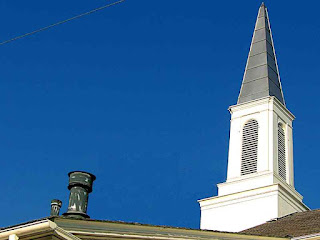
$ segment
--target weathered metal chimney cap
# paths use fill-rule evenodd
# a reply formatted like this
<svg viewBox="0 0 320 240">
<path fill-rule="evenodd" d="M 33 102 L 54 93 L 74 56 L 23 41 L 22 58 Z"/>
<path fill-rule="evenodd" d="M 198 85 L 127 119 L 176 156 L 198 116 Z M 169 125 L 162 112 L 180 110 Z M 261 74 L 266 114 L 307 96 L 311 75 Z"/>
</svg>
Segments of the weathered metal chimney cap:
<svg viewBox="0 0 320 240">
<path fill-rule="evenodd" d="M 51 209 L 50 216 L 59 216 L 61 205 L 62 207 L 62 201 L 57 199 L 53 199 L 52 201 L 51 199 Z"/>
<path fill-rule="evenodd" d="M 84 171 L 73 171 L 68 173 L 69 178 L 69 182 L 68 189 L 70 190 L 72 187 L 77 186 L 86 187 L 88 191 L 88 193 L 92 192 L 92 188 L 93 182 L 96 178 L 95 175 L 92 174 Z"/>
<path fill-rule="evenodd" d="M 51 201 L 51 205 L 57 205 L 61 207 L 62 205 L 62 201 L 57 199 L 52 199 Z"/>
<path fill-rule="evenodd" d="M 93 190 L 92 189 L 93 181 L 97 178 L 92 174 L 87 172 L 81 171 L 73 171 L 68 174 L 69 178 L 69 182 L 68 189 L 70 190 L 68 210 L 67 212 L 62 215 L 72 218 L 76 218 L 79 219 L 90 218 L 87 214 L 87 209 L 89 193 Z"/>
</svg>

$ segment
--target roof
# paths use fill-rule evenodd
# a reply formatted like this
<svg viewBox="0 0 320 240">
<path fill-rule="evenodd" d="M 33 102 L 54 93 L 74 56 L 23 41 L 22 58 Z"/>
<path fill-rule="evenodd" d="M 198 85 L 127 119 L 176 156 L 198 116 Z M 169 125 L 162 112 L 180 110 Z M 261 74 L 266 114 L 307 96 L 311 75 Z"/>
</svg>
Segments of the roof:
<svg viewBox="0 0 320 240">
<path fill-rule="evenodd" d="M 92 222 L 109 223 L 113 223 L 131 225 L 143 226 L 158 227 L 164 228 L 179 229 L 187 230 L 204 231 L 213 232 L 230 233 L 228 232 L 219 231 L 211 230 L 207 230 L 191 228 L 181 227 L 162 225 L 158 225 L 148 224 L 136 222 L 129 222 L 118 220 L 108 220 L 94 219 L 88 218 L 80 219 L 72 218 L 64 216 L 47 216 L 49 217 L 38 218 L 40 219 L 35 219 L 17 224 L 8 226 L 6 227 L 0 227 L 0 231 L 6 229 L 14 228 L 22 225 L 26 225 L 47 220 L 53 221 L 54 222 L 57 220 L 66 220 L 78 222 Z"/>
<path fill-rule="evenodd" d="M 259 9 L 252 40 L 247 62 L 240 92 L 238 99 L 238 104 L 244 103 L 250 101 L 269 96 L 274 96 L 283 104 L 285 104 L 279 74 L 277 62 L 274 47 L 270 25 L 267 9 L 263 2 Z"/>
<path fill-rule="evenodd" d="M 316 210 L 308 211 L 303 212 L 295 213 L 277 219 L 255 227 L 245 230 L 239 233 L 251 234 L 254 235 L 276 237 L 296 237 L 314 234 L 316 233 L 320 233 L 320 209 Z"/>
<path fill-rule="evenodd" d="M 0 239 L 3 240 L 8 239 L 8 236 L 12 234 L 17 234 L 20 239 L 21 239 L 32 234 L 34 240 L 38 234 L 42 234 L 45 227 L 46 233 L 51 234 L 46 230 L 58 230 L 63 233 L 73 237 L 73 239 L 60 238 L 67 240 L 85 240 L 96 239 L 100 237 L 103 239 L 118 239 L 127 240 L 140 238 L 144 239 L 165 240 L 179 240 L 183 239 L 190 240 L 210 240 L 214 239 L 219 240 L 232 240 L 236 239 L 241 240 L 285 240 L 288 238 L 278 238 L 252 235 L 230 232 L 225 232 L 209 230 L 193 229 L 177 227 L 163 226 L 135 223 L 131 223 L 119 221 L 100 220 L 88 219 L 77 219 L 60 216 L 52 217 L 39 219 L 0 229 Z"/>
</svg>

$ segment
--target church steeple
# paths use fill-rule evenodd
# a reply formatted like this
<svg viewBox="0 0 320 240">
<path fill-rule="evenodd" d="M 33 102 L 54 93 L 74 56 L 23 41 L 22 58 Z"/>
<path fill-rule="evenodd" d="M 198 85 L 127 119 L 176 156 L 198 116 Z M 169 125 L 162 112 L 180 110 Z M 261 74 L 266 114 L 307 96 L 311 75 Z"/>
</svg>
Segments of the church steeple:
<svg viewBox="0 0 320 240">
<path fill-rule="evenodd" d="M 237 232 L 295 212 L 307 211 L 308 207 L 302 202 L 303 197 L 295 190 L 294 183 L 293 154 L 293 132 L 292 123 L 295 117 L 285 106 L 274 48 L 267 10 L 263 3 L 259 9 L 241 89 L 237 104 L 228 108 L 231 114 L 227 178 L 225 182 L 218 184 L 218 196 L 199 200 L 201 211 L 201 229 Z"/>
<path fill-rule="evenodd" d="M 269 96 L 275 96 L 283 105 L 285 103 L 281 86 L 277 62 L 274 47 L 270 25 L 267 9 L 263 2 L 259 9 L 251 44 L 241 88 L 237 103 L 239 104 L 258 99 Z"/>
</svg>

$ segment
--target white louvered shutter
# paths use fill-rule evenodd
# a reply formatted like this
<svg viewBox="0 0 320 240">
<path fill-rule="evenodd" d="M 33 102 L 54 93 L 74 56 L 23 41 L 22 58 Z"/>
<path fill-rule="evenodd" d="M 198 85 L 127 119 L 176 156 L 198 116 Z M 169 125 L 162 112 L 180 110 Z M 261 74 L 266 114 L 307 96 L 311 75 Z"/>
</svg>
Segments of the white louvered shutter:
<svg viewBox="0 0 320 240">
<path fill-rule="evenodd" d="M 241 175 L 244 175 L 253 173 L 257 172 L 257 165 L 258 143 L 258 122 L 255 120 L 250 120 L 245 124 L 243 128 L 242 139 L 242 145 L 241 166 Z"/>
<path fill-rule="evenodd" d="M 278 168 L 280 177 L 282 177 L 285 181 L 286 179 L 286 157 L 285 140 L 285 135 L 283 127 L 282 127 L 280 123 L 278 126 Z"/>
</svg>

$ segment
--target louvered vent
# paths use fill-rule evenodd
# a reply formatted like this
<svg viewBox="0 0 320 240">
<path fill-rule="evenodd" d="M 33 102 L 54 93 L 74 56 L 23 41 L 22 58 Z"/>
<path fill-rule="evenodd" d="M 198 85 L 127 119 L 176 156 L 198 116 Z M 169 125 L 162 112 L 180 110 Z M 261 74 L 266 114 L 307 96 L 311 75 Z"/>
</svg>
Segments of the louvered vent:
<svg viewBox="0 0 320 240">
<path fill-rule="evenodd" d="M 285 134 L 281 124 L 279 124 L 278 127 L 278 168 L 280 177 L 282 177 L 285 181 L 286 179 L 286 157 L 285 140 Z"/>
<path fill-rule="evenodd" d="M 242 139 L 242 146 L 241 167 L 241 175 L 244 175 L 254 173 L 257 171 L 257 164 L 258 142 L 258 122 L 255 120 L 250 120 L 244 125 Z"/>
</svg>

